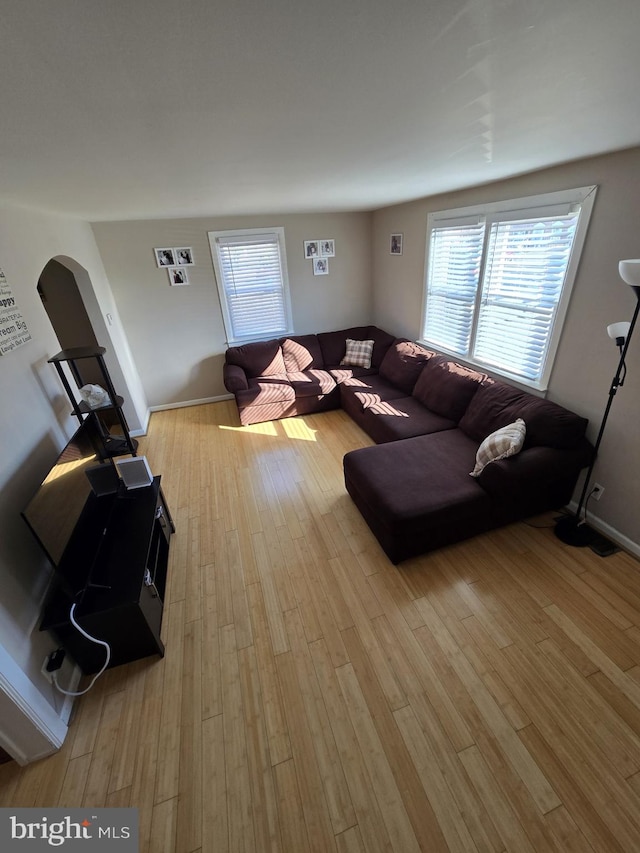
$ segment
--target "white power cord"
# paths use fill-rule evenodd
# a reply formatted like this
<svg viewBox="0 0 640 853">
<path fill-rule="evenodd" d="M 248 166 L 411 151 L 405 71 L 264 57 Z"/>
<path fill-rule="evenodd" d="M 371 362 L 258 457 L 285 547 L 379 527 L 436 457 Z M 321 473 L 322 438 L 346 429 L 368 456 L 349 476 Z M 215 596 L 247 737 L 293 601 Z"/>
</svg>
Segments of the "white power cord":
<svg viewBox="0 0 640 853">
<path fill-rule="evenodd" d="M 111 650 L 109 644 L 88 634 L 77 622 L 74 617 L 74 612 L 77 605 L 74 601 L 70 611 L 70 620 L 72 624 L 84 637 L 92 642 L 102 646 L 106 649 L 106 659 L 103 666 L 93 678 L 88 687 L 84 690 L 75 692 L 66 690 L 59 685 L 57 679 L 57 671 L 53 673 L 52 678 L 53 683 L 59 692 L 69 696 L 80 696 L 86 694 L 93 686 L 96 681 L 104 672 L 108 667 L 111 657 Z"/>
</svg>

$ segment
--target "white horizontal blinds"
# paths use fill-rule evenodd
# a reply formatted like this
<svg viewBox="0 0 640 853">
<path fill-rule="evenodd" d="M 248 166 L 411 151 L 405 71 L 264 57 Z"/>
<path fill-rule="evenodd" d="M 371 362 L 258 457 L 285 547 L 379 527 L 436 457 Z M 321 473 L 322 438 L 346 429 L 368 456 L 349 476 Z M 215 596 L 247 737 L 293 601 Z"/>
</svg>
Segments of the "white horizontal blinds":
<svg viewBox="0 0 640 853">
<path fill-rule="evenodd" d="M 222 281 L 231 328 L 228 333 L 234 340 L 286 333 L 288 324 L 285 292 L 281 264 L 278 233 L 242 235 L 215 238 Z"/>
<path fill-rule="evenodd" d="M 578 213 L 557 216 L 538 216 L 526 219 L 494 222 L 491 226 L 473 349 L 474 359 L 488 366 L 499 368 L 530 382 L 537 383 L 543 375 L 549 342 L 565 279 L 579 217 Z"/>
<path fill-rule="evenodd" d="M 476 218 L 464 221 L 436 223 L 431 230 L 426 299 L 426 313 L 424 327 L 424 338 L 438 347 L 464 355 L 469 351 L 484 236 L 484 223 Z"/>
</svg>

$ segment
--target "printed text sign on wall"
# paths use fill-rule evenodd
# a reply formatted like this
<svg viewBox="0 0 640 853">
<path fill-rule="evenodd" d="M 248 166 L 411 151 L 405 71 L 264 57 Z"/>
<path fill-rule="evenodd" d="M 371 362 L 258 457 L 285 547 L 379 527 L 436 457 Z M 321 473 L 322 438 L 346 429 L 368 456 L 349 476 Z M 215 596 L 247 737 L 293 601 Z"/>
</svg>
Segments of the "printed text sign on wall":
<svg viewBox="0 0 640 853">
<path fill-rule="evenodd" d="M 32 339 L 21 313 L 16 306 L 16 302 L 2 269 L 0 267 L 0 356 L 10 352 L 22 344 Z"/>
<path fill-rule="evenodd" d="M 134 808 L 74 808 L 70 809 L 56 808 L 0 808 L 0 851 L 23 851 L 27 853 L 57 849 L 87 853 L 95 850 L 99 853 L 138 853 L 138 810 Z"/>
</svg>

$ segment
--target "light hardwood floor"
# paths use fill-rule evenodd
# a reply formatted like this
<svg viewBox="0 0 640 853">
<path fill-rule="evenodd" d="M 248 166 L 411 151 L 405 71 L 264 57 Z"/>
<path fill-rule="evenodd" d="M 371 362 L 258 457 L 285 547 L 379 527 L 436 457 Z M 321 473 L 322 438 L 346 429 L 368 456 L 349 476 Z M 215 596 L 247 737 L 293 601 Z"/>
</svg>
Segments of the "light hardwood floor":
<svg viewBox="0 0 640 853">
<path fill-rule="evenodd" d="M 155 413 L 141 448 L 158 474 L 176 523 L 163 631 L 167 654 L 110 670 L 79 703 L 67 740 L 60 753 L 21 770 L 14 763 L 0 767 L 0 806 L 138 806 L 143 851 L 318 853 L 368 851 L 625 852 L 640 850 L 640 575 L 638 562 L 622 552 L 606 559 L 559 544 L 549 528 L 518 524 L 395 566 L 388 562 L 344 491 L 341 467 L 343 452 L 371 442 L 341 411 L 239 429 L 231 402 Z M 552 515 L 534 522 L 549 525 Z"/>
</svg>

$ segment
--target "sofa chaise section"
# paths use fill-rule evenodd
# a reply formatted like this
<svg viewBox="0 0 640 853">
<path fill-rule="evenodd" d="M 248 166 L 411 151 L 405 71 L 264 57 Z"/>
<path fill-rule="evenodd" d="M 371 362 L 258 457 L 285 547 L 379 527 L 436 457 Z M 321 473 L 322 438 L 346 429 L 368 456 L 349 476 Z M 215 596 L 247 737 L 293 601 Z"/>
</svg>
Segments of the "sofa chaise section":
<svg viewBox="0 0 640 853">
<path fill-rule="evenodd" d="M 344 457 L 345 484 L 348 492 L 386 553 L 394 563 L 522 518 L 565 505 L 571 498 L 580 470 L 588 464 L 593 449 L 584 437 L 587 421 L 558 405 L 485 376 L 468 400 L 465 411 L 453 427 L 414 437 L 349 452 Z M 477 479 L 471 476 L 479 445 L 488 435 L 522 417 L 527 427 L 525 443 L 518 455 L 488 463 Z"/>
</svg>

